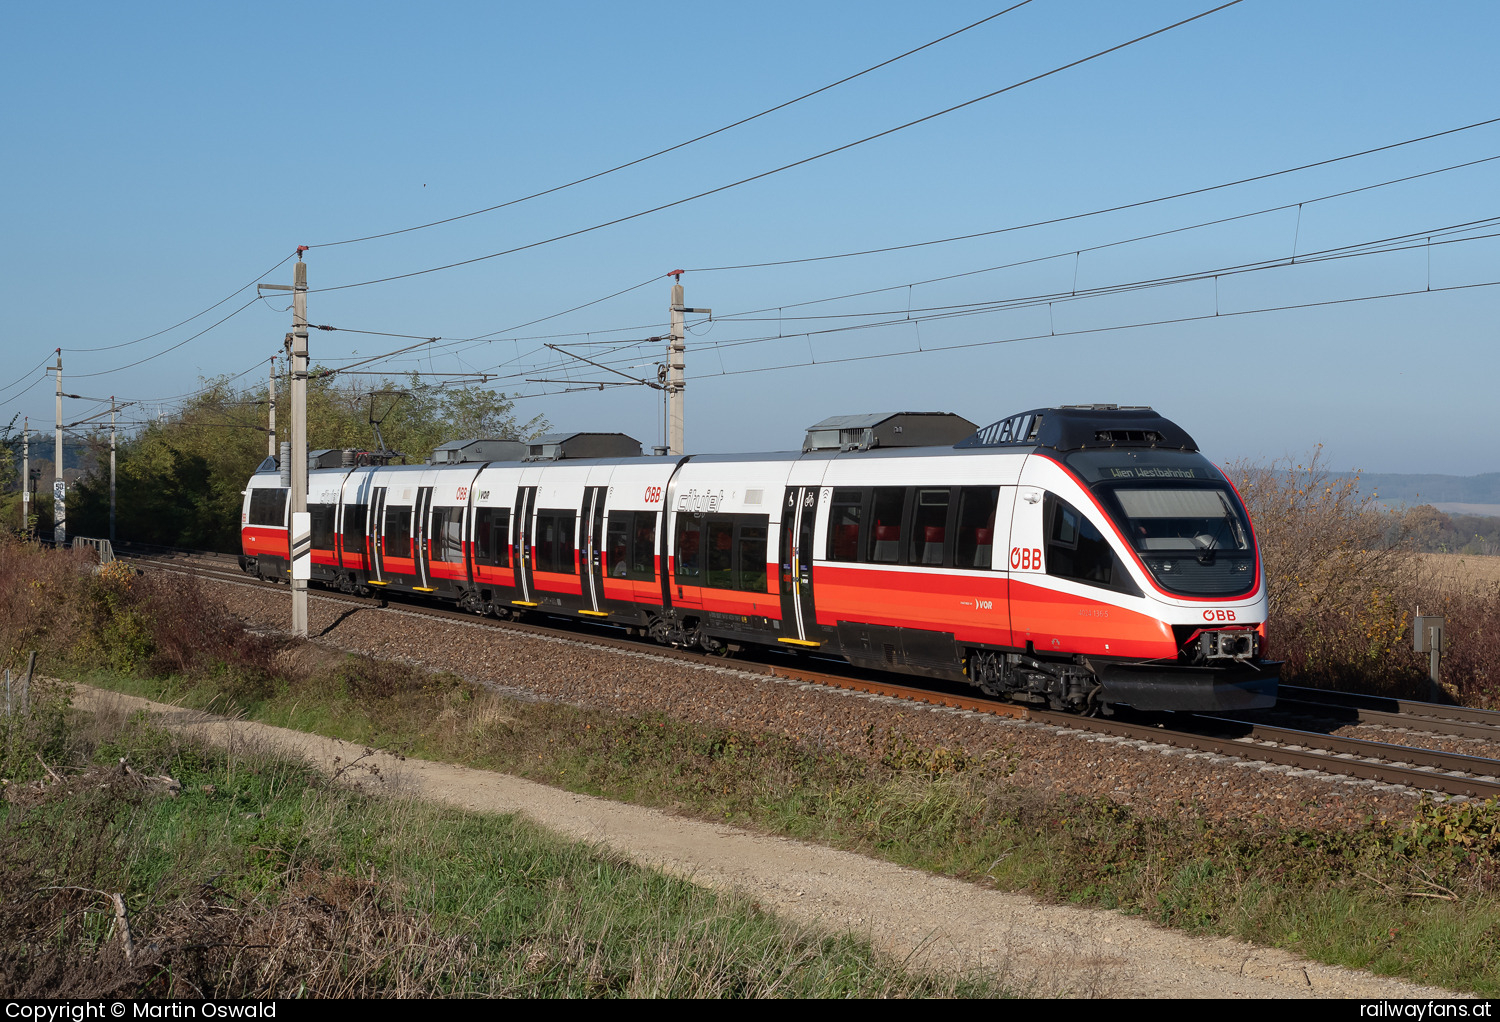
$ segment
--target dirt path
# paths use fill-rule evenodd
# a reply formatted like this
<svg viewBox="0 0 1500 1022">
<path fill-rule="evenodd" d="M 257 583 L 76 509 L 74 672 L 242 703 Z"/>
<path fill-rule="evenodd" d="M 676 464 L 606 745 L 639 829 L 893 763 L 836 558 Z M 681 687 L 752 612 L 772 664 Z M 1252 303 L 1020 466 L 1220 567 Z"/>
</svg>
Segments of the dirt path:
<svg viewBox="0 0 1500 1022">
<path fill-rule="evenodd" d="M 717 888 L 738 890 L 784 916 L 808 923 L 869 934 L 876 945 L 924 969 L 984 967 L 1030 993 L 1140 997 L 1446 997 L 1449 992 L 1306 961 L 1286 952 L 1221 938 L 1196 938 L 1112 912 L 1051 905 L 824 847 L 674 816 L 664 812 L 567 792 L 505 774 L 377 753 L 362 762 L 378 766 L 381 781 L 363 780 L 388 793 L 409 795 L 486 813 L 521 813 L 563 837 L 604 845 L 638 862 Z M 326 773 L 361 756 L 362 746 L 247 721 L 235 721 L 80 685 L 74 703 L 85 710 L 131 712 L 143 708 L 161 716 L 160 722 L 232 747 L 247 743 L 304 758 Z"/>
</svg>

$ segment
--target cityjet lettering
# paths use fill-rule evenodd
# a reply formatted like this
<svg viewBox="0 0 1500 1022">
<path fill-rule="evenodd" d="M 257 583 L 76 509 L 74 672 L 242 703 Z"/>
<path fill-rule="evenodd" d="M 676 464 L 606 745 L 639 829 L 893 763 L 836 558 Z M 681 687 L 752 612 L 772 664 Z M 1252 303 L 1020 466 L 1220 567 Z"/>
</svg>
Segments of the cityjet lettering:
<svg viewBox="0 0 1500 1022">
<path fill-rule="evenodd" d="M 695 489 L 691 489 L 684 493 L 680 493 L 676 510 L 680 512 L 710 513 L 718 511 L 722 503 L 724 494 L 722 490 L 715 492 L 705 492 L 701 493 Z"/>
</svg>

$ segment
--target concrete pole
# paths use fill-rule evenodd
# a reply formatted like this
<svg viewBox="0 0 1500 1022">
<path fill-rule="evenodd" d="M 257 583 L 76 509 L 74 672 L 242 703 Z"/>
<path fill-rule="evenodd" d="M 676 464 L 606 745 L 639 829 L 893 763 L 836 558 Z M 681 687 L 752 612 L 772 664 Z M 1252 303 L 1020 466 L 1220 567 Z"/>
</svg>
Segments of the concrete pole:
<svg viewBox="0 0 1500 1022">
<path fill-rule="evenodd" d="M 109 541 L 112 549 L 116 541 L 116 421 L 117 408 L 115 397 L 111 395 L 110 481 Z"/>
<path fill-rule="evenodd" d="M 63 396 L 62 383 L 62 368 L 61 349 L 57 348 L 56 353 L 57 361 L 55 369 L 56 377 L 56 409 L 54 471 L 54 543 L 59 546 L 66 543 L 66 492 L 63 474 L 63 447 L 62 400 Z"/>
<path fill-rule="evenodd" d="M 679 456 L 684 453 L 685 358 L 684 289 L 680 284 L 680 270 L 670 292 L 670 315 L 671 321 L 669 342 L 667 394 L 668 406 L 668 455 Z"/>
<path fill-rule="evenodd" d="M 307 281 L 306 266 L 299 254 L 294 277 L 294 308 L 291 386 L 292 413 L 290 509 L 293 515 L 306 513 L 308 476 L 307 417 L 307 384 L 309 360 L 306 303 Z M 294 577 L 291 581 L 293 603 L 292 614 L 292 632 L 296 636 L 304 638 L 308 635 L 307 580 Z M 294 558 L 297 552 L 289 548 Z"/>
<path fill-rule="evenodd" d="M 29 535 L 30 491 L 29 460 L 29 415 L 23 421 L 23 469 L 21 482 L 22 496 L 22 528 L 21 533 L 23 537 Z"/>
<path fill-rule="evenodd" d="M 268 457 L 276 458 L 277 452 L 276 429 L 276 358 L 272 355 L 270 362 L 268 399 L 269 413 L 268 440 Z"/>
</svg>

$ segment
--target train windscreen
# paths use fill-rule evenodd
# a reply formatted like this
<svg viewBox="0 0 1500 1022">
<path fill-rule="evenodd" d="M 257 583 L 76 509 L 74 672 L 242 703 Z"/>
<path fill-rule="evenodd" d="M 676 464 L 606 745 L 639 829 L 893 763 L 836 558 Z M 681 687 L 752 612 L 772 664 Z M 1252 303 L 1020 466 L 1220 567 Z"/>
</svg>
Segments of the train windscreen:
<svg viewBox="0 0 1500 1022">
<path fill-rule="evenodd" d="M 1257 580 L 1253 537 L 1242 505 L 1216 468 L 1197 453 L 1149 450 L 1078 452 L 1069 456 L 1067 462 L 1089 484 L 1159 586 L 1171 592 L 1196 596 L 1233 596 L 1253 590 Z"/>
</svg>

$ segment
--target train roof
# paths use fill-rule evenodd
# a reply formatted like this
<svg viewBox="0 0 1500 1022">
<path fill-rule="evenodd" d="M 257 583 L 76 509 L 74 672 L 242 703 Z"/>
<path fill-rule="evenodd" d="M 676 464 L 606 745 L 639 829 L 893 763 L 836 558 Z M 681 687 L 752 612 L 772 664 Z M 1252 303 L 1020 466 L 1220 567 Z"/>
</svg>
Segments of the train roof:
<svg viewBox="0 0 1500 1022">
<path fill-rule="evenodd" d="M 1118 448 L 1147 448 L 1198 452 L 1197 443 L 1181 427 L 1147 406 L 1118 406 L 1111 403 L 1034 409 L 1007 417 L 981 429 L 955 446 L 961 449 L 1027 446 L 1051 448 L 1060 451 Z"/>
<path fill-rule="evenodd" d="M 1150 407 L 1097 404 L 1041 408 L 1011 415 L 977 431 L 949 447 L 929 446 L 855 448 L 727 454 L 701 454 L 689 456 L 692 463 L 703 465 L 852 458 L 881 460 L 989 453 L 1024 454 L 1041 447 L 1064 452 L 1087 449 L 1140 448 L 1197 453 L 1198 445 L 1185 430 Z M 833 417 L 812 428 L 869 430 L 872 424 L 889 423 L 908 417 L 941 422 L 947 428 L 963 419 L 943 413 L 874 413 L 869 415 Z M 628 456 L 567 458 L 553 464 L 581 467 L 595 465 L 640 466 L 678 464 L 683 456 Z M 617 443 L 632 445 L 638 442 L 621 434 L 586 434 L 568 433 L 539 438 L 539 442 L 562 442 L 573 438 L 618 437 Z M 445 466 L 438 464 L 361 466 L 386 472 L 419 473 Z M 499 468 L 535 465 L 537 460 L 497 460 L 485 463 Z M 256 475 L 277 473 L 276 459 L 268 458 L 256 469 Z M 350 471 L 343 468 L 319 471 Z"/>
</svg>

